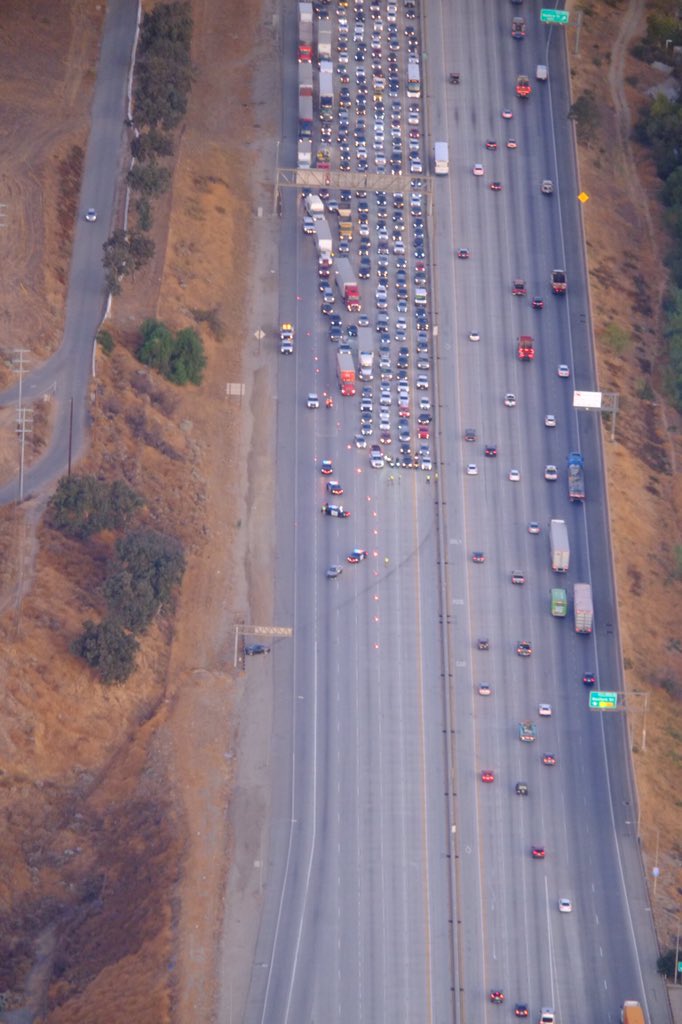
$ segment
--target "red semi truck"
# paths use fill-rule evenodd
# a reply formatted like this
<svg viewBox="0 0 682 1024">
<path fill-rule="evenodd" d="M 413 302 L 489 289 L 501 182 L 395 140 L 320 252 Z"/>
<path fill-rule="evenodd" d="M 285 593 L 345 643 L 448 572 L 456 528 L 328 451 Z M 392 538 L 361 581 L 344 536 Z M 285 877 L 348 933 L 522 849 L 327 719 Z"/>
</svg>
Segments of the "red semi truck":
<svg viewBox="0 0 682 1024">
<path fill-rule="evenodd" d="M 355 368 L 352 353 L 350 347 L 346 346 L 340 346 L 337 352 L 337 373 L 341 394 L 345 397 L 350 397 L 354 396 L 356 392 L 355 385 Z"/>
<path fill-rule="evenodd" d="M 361 307 L 358 285 L 355 274 L 353 272 L 349 260 L 345 258 L 337 259 L 335 276 L 337 287 L 348 311 L 353 312 L 361 312 Z"/>
</svg>

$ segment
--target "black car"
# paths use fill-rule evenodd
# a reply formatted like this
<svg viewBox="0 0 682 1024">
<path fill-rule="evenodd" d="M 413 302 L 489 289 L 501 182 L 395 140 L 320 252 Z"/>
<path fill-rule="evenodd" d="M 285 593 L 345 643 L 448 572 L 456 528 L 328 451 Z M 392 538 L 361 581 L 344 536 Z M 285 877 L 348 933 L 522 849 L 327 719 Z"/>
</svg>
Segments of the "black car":
<svg viewBox="0 0 682 1024">
<path fill-rule="evenodd" d="M 270 653 L 271 649 L 270 646 L 258 643 L 256 644 L 252 644 L 244 645 L 244 655 L 249 656 Z"/>
</svg>

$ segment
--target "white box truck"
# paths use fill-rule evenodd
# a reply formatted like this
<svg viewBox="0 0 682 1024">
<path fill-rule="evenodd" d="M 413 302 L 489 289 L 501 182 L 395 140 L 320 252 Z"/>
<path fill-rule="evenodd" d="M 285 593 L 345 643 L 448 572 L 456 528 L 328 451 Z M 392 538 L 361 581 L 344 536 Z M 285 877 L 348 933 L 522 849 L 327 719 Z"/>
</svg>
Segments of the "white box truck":
<svg viewBox="0 0 682 1024">
<path fill-rule="evenodd" d="M 559 573 L 563 573 L 568 572 L 570 560 L 570 552 L 567 528 L 565 521 L 557 519 L 552 519 L 550 523 L 550 546 L 552 571 Z"/>
<path fill-rule="evenodd" d="M 434 173 L 437 175 L 447 175 L 449 172 L 449 154 L 448 143 L 443 141 L 436 141 L 434 148 Z"/>
</svg>

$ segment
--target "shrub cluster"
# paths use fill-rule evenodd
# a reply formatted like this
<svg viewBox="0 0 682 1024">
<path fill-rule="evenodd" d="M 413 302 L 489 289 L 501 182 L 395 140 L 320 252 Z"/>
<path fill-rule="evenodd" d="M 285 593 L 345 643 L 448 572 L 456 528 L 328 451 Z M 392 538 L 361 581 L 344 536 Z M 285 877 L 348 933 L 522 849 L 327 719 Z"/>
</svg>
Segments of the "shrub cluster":
<svg viewBox="0 0 682 1024">
<path fill-rule="evenodd" d="M 148 319 L 140 326 L 140 342 L 137 349 L 137 358 L 143 363 L 156 369 L 171 382 L 180 385 L 188 383 L 200 384 L 206 363 L 203 344 L 199 335 L 193 328 L 184 328 L 174 333 L 162 323 L 154 319 Z"/>
<path fill-rule="evenodd" d="M 135 656 L 139 648 L 137 636 L 145 631 L 159 612 L 169 607 L 175 590 L 182 580 L 185 568 L 184 552 L 178 540 L 153 529 L 132 528 L 117 540 L 114 556 L 110 559 L 103 588 L 108 610 L 108 616 L 99 624 L 89 620 L 83 623 L 83 631 L 71 644 L 72 652 L 86 661 L 97 673 L 101 681 L 108 684 L 124 682 L 135 669 Z M 131 526 L 134 513 L 142 504 L 138 495 L 120 481 L 105 485 L 93 477 L 83 476 L 61 479 L 48 507 L 47 522 L 55 529 L 82 540 L 103 529 L 121 529 Z"/>
</svg>

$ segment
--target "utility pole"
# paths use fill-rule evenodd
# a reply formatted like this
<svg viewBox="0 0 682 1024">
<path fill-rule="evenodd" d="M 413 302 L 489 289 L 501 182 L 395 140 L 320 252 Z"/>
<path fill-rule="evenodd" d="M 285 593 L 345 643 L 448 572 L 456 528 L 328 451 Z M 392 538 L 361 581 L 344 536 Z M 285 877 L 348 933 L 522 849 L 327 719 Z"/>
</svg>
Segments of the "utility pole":
<svg viewBox="0 0 682 1024">
<path fill-rule="evenodd" d="M 20 445 L 19 501 L 19 503 L 23 503 L 24 489 L 25 442 L 26 434 L 32 430 L 32 410 L 23 407 L 23 378 L 26 372 L 26 358 L 29 354 L 29 350 L 17 349 L 14 356 L 14 371 L 18 374 L 19 380 L 17 414 L 17 433 L 19 437 Z"/>
</svg>

